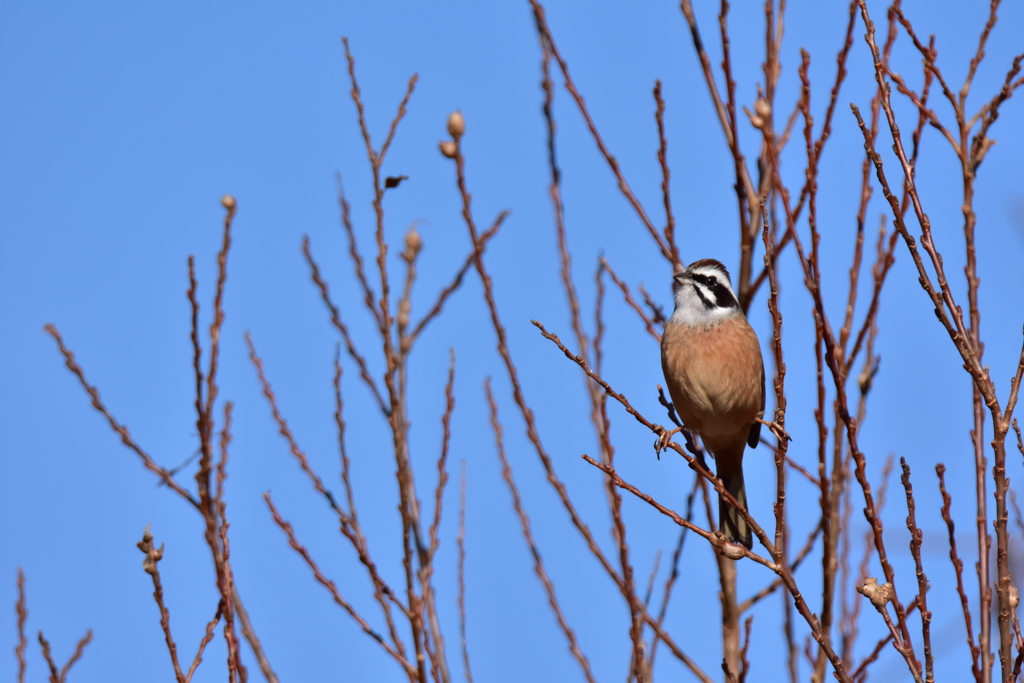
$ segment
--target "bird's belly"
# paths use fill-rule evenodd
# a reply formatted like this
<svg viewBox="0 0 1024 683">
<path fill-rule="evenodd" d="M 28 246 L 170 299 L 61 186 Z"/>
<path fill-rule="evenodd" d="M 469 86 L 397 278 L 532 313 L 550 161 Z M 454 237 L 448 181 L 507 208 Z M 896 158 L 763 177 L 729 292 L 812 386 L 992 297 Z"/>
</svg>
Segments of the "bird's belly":
<svg viewBox="0 0 1024 683">
<path fill-rule="evenodd" d="M 753 330 L 746 324 L 731 325 L 724 323 L 706 329 L 671 325 L 666 326 L 662 348 L 663 367 L 670 393 L 678 415 L 687 427 L 699 432 L 705 439 L 745 433 L 761 411 L 763 368 L 759 344 Z"/>
</svg>

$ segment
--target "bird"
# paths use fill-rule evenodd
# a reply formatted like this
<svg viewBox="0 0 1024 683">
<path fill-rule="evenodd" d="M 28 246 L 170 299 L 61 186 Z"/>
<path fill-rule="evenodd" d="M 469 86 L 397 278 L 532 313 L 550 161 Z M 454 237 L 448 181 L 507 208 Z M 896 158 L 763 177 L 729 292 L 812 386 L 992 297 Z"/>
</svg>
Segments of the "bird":
<svg viewBox="0 0 1024 683">
<path fill-rule="evenodd" d="M 725 266 L 717 260 L 708 258 L 695 261 L 675 276 L 675 308 L 665 326 L 661 342 L 662 368 L 671 400 L 684 428 L 700 435 L 705 447 L 715 458 L 717 474 L 725 488 L 745 510 L 747 503 L 742 464 L 745 447 L 758 445 L 765 404 L 765 374 L 759 340 L 740 307 Z M 728 541 L 752 548 L 752 531 L 737 509 L 719 497 L 719 526 Z"/>
</svg>

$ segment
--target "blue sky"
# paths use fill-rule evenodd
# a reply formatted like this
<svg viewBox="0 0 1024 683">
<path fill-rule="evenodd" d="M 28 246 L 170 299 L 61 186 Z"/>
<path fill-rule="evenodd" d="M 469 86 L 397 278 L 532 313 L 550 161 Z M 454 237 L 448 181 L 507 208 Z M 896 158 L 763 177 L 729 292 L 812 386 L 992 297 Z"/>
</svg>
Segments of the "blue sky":
<svg viewBox="0 0 1024 683">
<path fill-rule="evenodd" d="M 225 192 L 239 201 L 226 299 L 221 396 L 236 403 L 228 500 L 236 576 L 280 680 L 401 679 L 402 674 L 318 586 L 273 523 L 260 497 L 268 489 L 322 565 L 359 609 L 376 617 L 366 576 L 278 436 L 245 353 L 243 333 L 251 332 L 290 425 L 321 475 L 339 489 L 330 374 L 336 339 L 299 251 L 306 234 L 374 373 L 384 366 L 354 279 L 338 217 L 336 173 L 343 179 L 363 248 L 371 245 L 370 171 L 351 100 L 340 36 L 350 39 L 372 134 L 381 141 L 412 73 L 420 80 L 383 172 L 410 178 L 387 198 L 387 237 L 395 246 L 415 221 L 425 241 L 413 310 L 423 312 L 469 251 L 451 164 L 436 151 L 449 112 L 459 107 L 468 122 L 463 146 L 476 220 L 485 226 L 504 208 L 513 211 L 487 256 L 511 346 L 548 450 L 599 541 L 612 548 L 601 476 L 578 457 L 596 451 L 581 374 L 528 323 L 537 318 L 569 340 L 568 310 L 560 288 L 545 156 L 539 46 L 528 3 L 379 3 L 264 5 L 7 3 L 0 11 L 0 321 L 0 604 L 14 606 L 16 567 L 27 573 L 30 635 L 42 628 L 62 661 L 88 627 L 95 635 L 73 680 L 137 680 L 140 671 L 172 674 L 137 542 L 147 524 L 167 550 L 161 569 L 179 649 L 191 652 L 216 604 L 215 587 L 198 517 L 145 471 L 92 409 L 41 327 L 55 323 L 112 411 L 160 463 L 172 467 L 194 452 L 186 260 L 196 254 L 205 327 L 209 319 Z M 467 461 L 468 640 L 477 680 L 580 679 L 534 574 L 500 472 L 483 398 L 483 381 L 492 376 L 518 483 L 565 611 L 601 681 L 627 673 L 629 613 L 561 509 L 523 433 L 476 279 L 471 277 L 424 336 L 411 365 L 412 437 L 421 501 L 432 499 L 450 347 L 457 353 L 451 472 Z M 551 2 L 548 20 L 598 126 L 648 213 L 663 221 L 651 87 L 663 80 L 675 209 L 684 260 L 712 256 L 738 266 L 731 163 L 678 5 Z M 874 482 L 887 455 L 905 456 L 913 468 L 941 665 L 962 671 L 969 666 L 932 468 L 946 462 L 963 557 L 973 558 L 969 382 L 954 348 L 937 323 L 901 244 L 879 317 L 881 365 L 861 440 Z M 592 320 L 594 268 L 603 253 L 626 281 L 670 305 L 669 271 L 622 196 L 564 89 L 557 91 L 556 111 L 568 233 L 587 324 Z M 1004 401 L 1019 352 L 1024 295 L 1024 192 L 1020 185 L 1021 102 L 1009 101 L 992 133 L 999 142 L 980 169 L 976 197 L 985 355 Z M 868 107 L 873 88 L 870 55 L 857 25 L 849 70 L 823 163 L 819 201 L 826 303 L 835 320 L 844 305 L 864 149 L 847 103 Z M 392 459 L 385 425 L 349 363 L 344 382 L 356 494 L 378 564 L 396 569 L 400 551 Z M 816 459 L 811 303 L 790 252 L 781 260 L 791 455 L 810 468 Z M 794 102 L 799 47 L 812 54 L 813 112 L 820 125 L 847 19 L 845 3 L 790 2 L 778 102 Z M 945 141 L 928 128 L 916 177 L 956 294 L 964 298 L 961 196 L 956 159 Z M 614 292 L 609 292 L 606 378 L 647 415 L 660 419 L 654 386 L 661 381 L 658 349 Z M 718 672 L 712 556 L 690 537 L 681 567 L 685 580 L 667 621 L 681 645 L 710 672 Z M 649 434 L 615 406 L 609 407 L 622 475 L 678 510 L 693 476 L 677 458 L 654 459 Z M 936 33 L 940 65 L 957 89 L 962 82 L 988 7 L 912 2 L 905 8 L 921 35 Z M 763 56 L 761 4 L 735 3 L 731 21 L 738 97 L 751 106 Z M 437 582 L 453 671 L 459 672 L 455 586 L 457 485 L 448 486 Z M 972 91 L 971 111 L 995 93 L 1015 52 L 1021 8 L 1005 6 Z M 670 553 L 677 529 L 639 501 L 625 499 L 637 575 L 647 579 L 658 548 Z M 780 597 L 754 609 L 753 672 L 780 670 Z M 885 528 L 907 599 L 915 593 L 900 493 L 892 487 Z M 775 472 L 766 448 L 747 453 L 748 488 L 755 515 L 769 519 Z M 818 503 L 815 490 L 794 476 L 789 496 L 795 537 L 801 539 Z M 903 36 L 894 51 L 895 67 L 918 87 L 921 61 Z M 195 681 L 222 680 L 223 645 L 216 639 Z M 698 18 L 717 66 L 716 7 L 698 6 Z M 752 594 L 772 577 L 746 564 L 740 574 L 740 595 Z M 813 556 L 797 576 L 805 595 L 815 596 L 821 573 Z M 803 165 L 796 139 L 782 163 L 788 181 L 798 183 Z M 749 316 L 764 343 L 770 326 L 763 292 Z M 871 647 L 885 628 L 872 614 L 862 622 L 862 649 Z M 29 647 L 29 679 L 41 679 L 44 666 L 33 638 Z M 0 643 L 16 643 L 13 610 L 0 621 Z M 869 210 L 869 237 L 885 207 L 877 190 Z M 675 677 L 682 669 L 662 651 L 658 673 Z M 875 673 L 903 671 L 889 649 Z M 901 127 L 907 135 L 917 118 L 901 103 Z M 752 129 L 741 138 L 749 159 L 758 153 Z M 1010 479 L 1022 477 L 1019 453 L 1010 450 Z M 851 524 L 863 529 L 858 492 Z M 949 121 L 952 112 L 935 96 L 937 113 Z M 878 149 L 893 163 L 884 129 Z M 876 22 L 884 23 L 884 6 L 870 5 Z"/>
</svg>

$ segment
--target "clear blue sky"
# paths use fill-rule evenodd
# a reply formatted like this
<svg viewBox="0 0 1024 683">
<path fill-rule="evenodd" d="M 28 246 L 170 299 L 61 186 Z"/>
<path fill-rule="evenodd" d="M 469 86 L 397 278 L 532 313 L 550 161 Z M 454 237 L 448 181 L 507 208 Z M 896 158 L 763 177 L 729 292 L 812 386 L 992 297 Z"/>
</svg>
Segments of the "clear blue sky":
<svg viewBox="0 0 1024 683">
<path fill-rule="evenodd" d="M 216 603 L 213 575 L 198 516 L 148 474 L 90 406 L 41 327 L 55 323 L 111 409 L 160 463 L 173 467 L 195 450 L 186 258 L 196 254 L 204 315 L 209 315 L 225 192 L 239 200 L 226 303 L 221 396 L 237 404 L 227 500 L 236 577 L 280 680 L 403 680 L 402 674 L 315 583 L 268 515 L 260 495 L 267 489 L 346 597 L 376 618 L 366 575 L 277 434 L 244 350 L 243 332 L 251 332 L 295 434 L 328 484 L 339 490 L 330 377 L 336 338 L 300 254 L 306 233 L 375 373 L 383 366 L 339 230 L 335 174 L 341 172 L 364 247 L 371 243 L 370 173 L 351 100 L 340 36 L 350 37 L 373 135 L 381 141 L 412 72 L 421 79 L 383 172 L 411 178 L 388 198 L 387 235 L 396 244 L 415 220 L 425 241 L 414 310 L 423 311 L 469 250 L 450 163 L 437 152 L 448 112 L 460 107 L 468 121 L 464 147 L 477 222 L 487 225 L 503 208 L 513 211 L 488 257 L 510 342 L 548 449 L 597 537 L 612 547 L 602 479 L 578 455 L 595 452 L 580 374 L 528 324 L 533 317 L 570 339 L 567 307 L 560 292 L 540 108 L 540 50 L 527 2 L 388 2 L 289 5 L 7 3 L 0 13 L 0 535 L 0 670 L 14 676 L 16 568 L 27 572 L 30 680 L 41 680 L 45 669 L 33 634 L 42 628 L 62 661 L 88 627 L 95 636 L 71 680 L 138 680 L 173 676 L 137 543 L 147 523 L 167 552 L 161 568 L 179 650 L 189 658 Z M 580 680 L 534 574 L 500 473 L 483 400 L 483 378 L 493 376 L 515 472 L 563 607 L 601 681 L 627 673 L 629 614 L 561 509 L 523 435 L 475 277 L 470 277 L 414 355 L 411 379 L 413 444 L 421 501 L 432 500 L 449 347 L 457 353 L 451 472 L 438 566 L 439 601 L 454 672 L 459 672 L 455 592 L 457 473 L 463 458 L 468 469 L 468 639 L 477 680 Z M 598 125 L 648 212 L 662 222 L 651 87 L 663 79 L 675 206 L 684 260 L 713 256 L 737 266 L 733 170 L 677 4 L 551 2 L 548 19 Z M 914 468 L 940 662 L 961 672 L 968 666 L 932 468 L 947 463 L 963 556 L 973 557 L 969 383 L 950 342 L 938 325 L 901 244 L 879 321 L 882 364 L 862 437 L 874 482 L 886 455 L 905 456 Z M 1024 295 L 1021 101 L 1012 100 L 992 133 L 999 141 L 980 170 L 977 198 L 985 355 L 1004 399 L 1020 346 Z M 632 286 L 642 283 L 668 306 L 670 273 L 621 195 L 563 89 L 556 101 L 568 231 L 589 325 L 596 258 L 603 253 Z M 864 151 L 847 103 L 868 107 L 874 83 L 860 24 L 826 156 L 819 201 L 826 297 L 833 319 L 842 311 Z M 396 498 L 386 427 L 348 363 L 344 383 L 357 498 L 376 559 L 399 584 Z M 782 261 L 792 456 L 809 467 L 815 462 L 811 306 L 790 253 Z M 794 102 L 799 47 L 811 52 L 814 114 L 820 122 L 845 26 L 846 3 L 790 2 L 779 101 Z M 689 538 L 668 625 L 682 646 L 710 672 L 719 672 L 713 559 L 705 546 Z M 959 178 L 949 145 L 928 129 L 917 178 L 956 292 L 964 296 Z M 658 348 L 611 292 L 606 377 L 646 414 L 661 419 L 653 387 L 661 381 Z M 693 476 L 677 458 L 654 459 L 649 434 L 613 405 L 609 406 L 622 474 L 678 510 Z M 940 65 L 959 88 L 988 6 L 913 2 L 906 7 L 921 34 L 937 33 Z M 762 4 L 736 2 L 731 23 L 739 98 L 749 106 L 761 77 Z M 994 93 L 1020 43 L 1021 7 L 1006 5 L 973 89 L 972 110 Z M 637 500 L 625 499 L 637 575 L 646 580 L 658 548 L 670 552 L 676 527 Z M 753 676 L 782 670 L 777 596 L 754 609 Z M 746 456 L 751 505 L 757 517 L 770 518 L 775 472 L 763 447 Z M 883 516 L 906 596 L 914 593 L 900 491 Z M 794 536 L 802 539 L 817 505 L 816 491 L 795 477 L 790 490 Z M 920 60 L 903 37 L 893 63 L 915 86 L 920 83 Z M 224 649 L 218 637 L 195 681 L 223 680 Z M 744 564 L 739 593 L 747 596 L 772 579 L 764 570 Z M 717 63 L 715 8 L 697 2 L 706 41 Z M 797 575 L 806 596 L 816 596 L 821 566 L 812 559 Z M 769 326 L 763 293 L 754 303 L 751 320 L 764 342 Z M 873 615 L 862 623 L 862 648 L 871 647 L 885 628 Z M 804 166 L 795 140 L 783 170 L 795 180 Z M 888 649 L 875 675 L 904 671 Z M 662 651 L 659 674 L 676 677 L 682 668 Z M 869 210 L 870 235 L 884 207 L 878 191 Z M 1019 453 L 1010 451 L 1010 477 L 1022 478 Z M 857 493 L 852 524 L 864 528 Z M 871 4 L 876 21 L 884 23 L 884 5 Z M 903 131 L 914 125 L 904 106 Z"/>
</svg>

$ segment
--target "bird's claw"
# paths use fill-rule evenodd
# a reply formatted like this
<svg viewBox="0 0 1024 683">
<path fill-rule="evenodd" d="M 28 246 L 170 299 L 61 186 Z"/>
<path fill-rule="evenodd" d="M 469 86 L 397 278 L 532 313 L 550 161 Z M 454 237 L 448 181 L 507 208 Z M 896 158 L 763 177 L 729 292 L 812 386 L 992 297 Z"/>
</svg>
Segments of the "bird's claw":
<svg viewBox="0 0 1024 683">
<path fill-rule="evenodd" d="M 784 430 L 782 426 L 775 422 L 766 421 L 760 418 L 756 418 L 757 422 L 765 426 L 781 441 L 792 441 L 792 437 Z"/>
<path fill-rule="evenodd" d="M 677 428 L 670 430 L 665 430 L 663 427 L 654 445 L 656 452 L 660 457 L 661 452 L 668 449 L 674 435 L 682 429 L 677 427 Z"/>
</svg>

